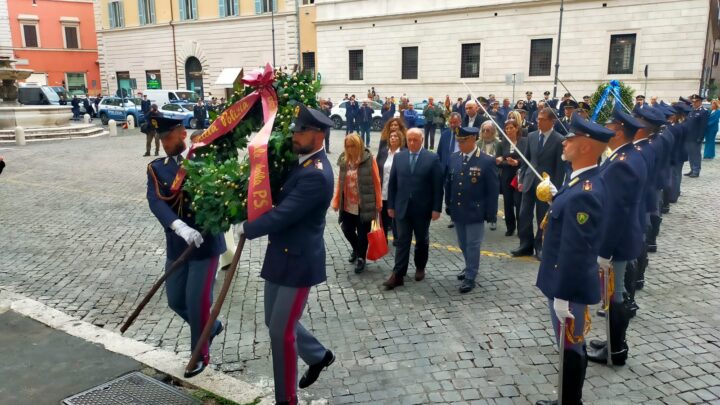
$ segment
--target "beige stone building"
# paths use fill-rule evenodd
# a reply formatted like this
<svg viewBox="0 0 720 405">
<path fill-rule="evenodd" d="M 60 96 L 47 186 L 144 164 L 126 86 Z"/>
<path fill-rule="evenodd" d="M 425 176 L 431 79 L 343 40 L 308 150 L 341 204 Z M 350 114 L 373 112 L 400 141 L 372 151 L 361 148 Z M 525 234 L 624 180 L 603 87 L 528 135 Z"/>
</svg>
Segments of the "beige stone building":
<svg viewBox="0 0 720 405">
<path fill-rule="evenodd" d="M 577 98 L 594 92 L 600 82 L 616 79 L 624 81 L 641 93 L 645 87 L 644 69 L 648 66 L 647 93 L 669 99 L 706 90 L 717 78 L 718 54 L 715 43 L 718 36 L 718 0 L 565 0 L 561 35 L 559 39 L 560 0 L 459 0 L 451 1 L 339 0 L 318 0 L 316 4 L 317 66 L 323 77 L 323 95 L 337 98 L 348 92 L 364 95 L 372 85 L 381 96 L 406 94 L 416 100 L 428 97 L 463 96 L 468 93 L 462 83 L 466 83 L 478 94 L 494 93 L 499 97 L 512 97 L 512 73 L 516 76 L 515 99 L 523 97 L 526 90 L 533 91 L 537 100 L 545 90 L 553 91 L 556 59 L 560 40 L 559 78 Z M 557 94 L 562 95 L 566 90 L 558 84 Z"/>
</svg>

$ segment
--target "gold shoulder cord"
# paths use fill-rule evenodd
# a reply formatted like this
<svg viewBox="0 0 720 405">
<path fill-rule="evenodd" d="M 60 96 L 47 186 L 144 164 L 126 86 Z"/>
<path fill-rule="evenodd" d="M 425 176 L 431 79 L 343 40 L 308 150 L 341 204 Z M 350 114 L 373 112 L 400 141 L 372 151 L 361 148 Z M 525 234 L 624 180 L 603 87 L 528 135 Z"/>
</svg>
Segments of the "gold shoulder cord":
<svg viewBox="0 0 720 405">
<path fill-rule="evenodd" d="M 180 191 L 173 195 L 167 197 L 162 195 L 159 190 L 159 182 L 155 173 L 150 164 L 148 166 L 148 172 L 150 173 L 153 180 L 155 192 L 156 196 L 161 200 L 166 202 L 173 208 L 177 207 L 178 213 L 181 217 L 182 213 L 181 195 L 183 193 Z"/>
</svg>

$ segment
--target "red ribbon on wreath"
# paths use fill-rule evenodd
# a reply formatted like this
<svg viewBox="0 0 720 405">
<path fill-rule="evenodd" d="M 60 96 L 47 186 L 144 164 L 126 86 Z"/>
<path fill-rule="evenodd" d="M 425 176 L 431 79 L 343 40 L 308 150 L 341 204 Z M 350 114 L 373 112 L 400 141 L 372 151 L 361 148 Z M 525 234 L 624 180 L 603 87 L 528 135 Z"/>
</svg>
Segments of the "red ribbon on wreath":
<svg viewBox="0 0 720 405">
<path fill-rule="evenodd" d="M 227 108 L 203 133 L 191 146 L 186 159 L 191 159 L 194 155 L 195 150 L 210 144 L 218 138 L 230 132 L 245 116 L 259 98 L 263 108 L 264 125 L 250 143 L 248 149 L 251 168 L 248 189 L 248 220 L 252 221 L 269 210 L 272 206 L 267 146 L 278 108 L 277 96 L 272 85 L 275 77 L 271 64 L 266 64 L 264 70 L 256 70 L 244 75 L 241 81 L 246 85 L 256 87 L 255 91 Z M 171 187 L 172 192 L 176 193 L 180 190 L 187 172 L 182 166 L 176 176 Z"/>
</svg>

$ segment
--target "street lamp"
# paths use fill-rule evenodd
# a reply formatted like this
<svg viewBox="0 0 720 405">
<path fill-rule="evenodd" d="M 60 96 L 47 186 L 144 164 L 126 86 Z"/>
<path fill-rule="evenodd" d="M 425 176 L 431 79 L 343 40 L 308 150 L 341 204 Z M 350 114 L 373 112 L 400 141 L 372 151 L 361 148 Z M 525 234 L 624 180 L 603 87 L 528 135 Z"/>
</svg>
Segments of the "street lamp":
<svg viewBox="0 0 720 405">
<path fill-rule="evenodd" d="M 557 90 L 559 67 L 559 63 L 560 49 L 562 26 L 562 22 L 564 7 L 564 0 L 561 0 L 560 5 L 559 25 L 557 46 L 556 55 L 555 74 L 553 92 L 553 99 L 556 99 L 557 95 Z"/>
</svg>

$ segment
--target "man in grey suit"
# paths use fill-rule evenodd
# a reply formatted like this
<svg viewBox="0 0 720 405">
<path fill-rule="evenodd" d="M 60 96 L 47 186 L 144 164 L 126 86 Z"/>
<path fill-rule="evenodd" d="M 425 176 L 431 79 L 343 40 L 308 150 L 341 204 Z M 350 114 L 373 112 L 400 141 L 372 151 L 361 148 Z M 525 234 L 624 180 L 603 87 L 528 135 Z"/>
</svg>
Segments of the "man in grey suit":
<svg viewBox="0 0 720 405">
<path fill-rule="evenodd" d="M 429 230 L 430 222 L 439 219 L 442 207 L 444 172 L 437 155 L 423 148 L 423 134 L 420 128 L 412 128 L 407 131 L 407 149 L 400 152 L 394 157 L 388 185 L 388 215 L 395 219 L 398 237 L 393 272 L 389 279 L 382 284 L 389 290 L 403 285 L 409 262 L 410 250 L 413 234 L 416 241 L 414 260 L 416 270 L 415 281 L 424 280 L 429 251 Z"/>
<path fill-rule="evenodd" d="M 562 144 L 564 137 L 554 130 L 555 116 L 551 110 L 547 107 L 539 111 L 537 121 L 538 130 L 529 134 L 527 146 L 525 153 L 527 158 L 540 174 L 546 173 L 550 176 L 550 180 L 558 189 L 562 186 L 565 175 L 565 164 L 562 159 L 563 148 Z M 539 181 L 531 169 L 523 162 L 519 171 L 519 182 L 521 186 L 522 198 L 518 221 L 518 235 L 520 239 L 520 246 L 511 252 L 513 256 L 529 256 L 535 254 L 539 259 L 541 250 L 542 236 L 540 225 L 549 207 L 547 203 L 538 200 L 536 196 L 536 188 Z M 535 220 L 537 224 L 537 232 L 533 235 L 533 211 L 535 211 Z"/>
</svg>

